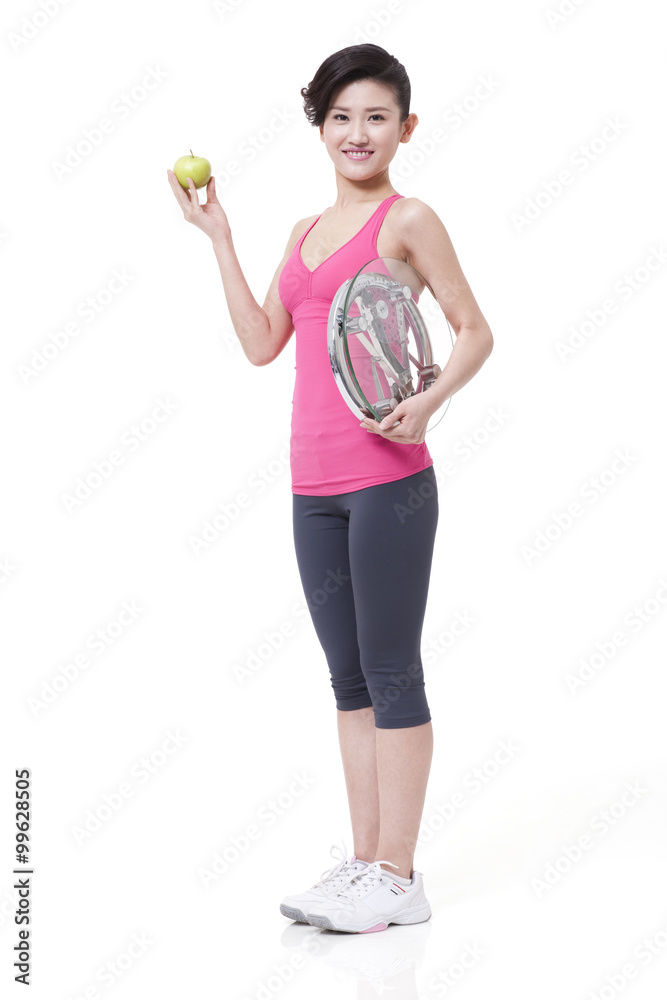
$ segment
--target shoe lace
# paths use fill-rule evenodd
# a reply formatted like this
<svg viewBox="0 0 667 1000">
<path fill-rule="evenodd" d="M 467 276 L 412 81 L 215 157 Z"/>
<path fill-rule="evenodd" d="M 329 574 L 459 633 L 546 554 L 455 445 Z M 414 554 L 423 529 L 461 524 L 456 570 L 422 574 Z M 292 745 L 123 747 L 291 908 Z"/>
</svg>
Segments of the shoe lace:
<svg viewBox="0 0 667 1000">
<path fill-rule="evenodd" d="M 341 845 L 331 844 L 330 853 L 332 857 L 337 858 L 337 862 L 329 869 L 322 873 L 319 882 L 315 884 L 318 886 L 331 881 L 336 878 L 341 877 L 345 874 L 343 870 L 347 865 L 349 861 L 344 841 L 341 841 Z"/>
<path fill-rule="evenodd" d="M 390 873 L 380 867 L 383 863 L 397 868 L 400 867 L 386 860 L 378 860 L 368 864 L 362 871 L 353 871 L 343 878 L 339 887 L 332 897 L 345 908 L 353 908 L 356 900 L 364 896 L 373 887 L 391 877 Z"/>
</svg>

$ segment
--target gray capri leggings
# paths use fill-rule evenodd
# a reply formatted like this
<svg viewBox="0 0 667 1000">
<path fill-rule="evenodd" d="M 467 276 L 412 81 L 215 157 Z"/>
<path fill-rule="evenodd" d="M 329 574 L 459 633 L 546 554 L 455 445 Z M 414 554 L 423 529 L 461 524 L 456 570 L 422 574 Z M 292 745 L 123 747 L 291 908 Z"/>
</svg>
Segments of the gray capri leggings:
<svg viewBox="0 0 667 1000">
<path fill-rule="evenodd" d="M 438 517 L 438 490 L 433 466 L 402 479 L 328 497 L 293 494 L 293 534 L 298 568 L 314 628 L 326 656 L 337 708 L 344 712 L 372 706 L 377 728 L 392 729 L 423 725 L 431 720 L 425 689 L 421 655 L 421 639 Z"/>
</svg>

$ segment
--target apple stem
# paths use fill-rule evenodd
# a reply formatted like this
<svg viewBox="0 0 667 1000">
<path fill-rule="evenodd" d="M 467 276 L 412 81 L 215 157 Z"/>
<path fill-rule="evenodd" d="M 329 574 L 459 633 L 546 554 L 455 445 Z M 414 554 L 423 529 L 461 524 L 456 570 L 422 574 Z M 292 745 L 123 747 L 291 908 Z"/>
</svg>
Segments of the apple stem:
<svg viewBox="0 0 667 1000">
<path fill-rule="evenodd" d="M 192 157 L 193 155 L 192 150 L 190 148 L 190 153 Z"/>
</svg>

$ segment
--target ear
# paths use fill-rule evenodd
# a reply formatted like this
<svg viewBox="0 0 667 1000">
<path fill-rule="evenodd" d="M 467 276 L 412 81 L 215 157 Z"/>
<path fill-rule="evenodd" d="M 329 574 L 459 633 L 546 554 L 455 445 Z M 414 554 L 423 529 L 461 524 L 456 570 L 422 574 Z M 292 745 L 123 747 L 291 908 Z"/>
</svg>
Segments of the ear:
<svg viewBox="0 0 667 1000">
<path fill-rule="evenodd" d="M 408 142 L 410 139 L 415 129 L 419 122 L 418 116 L 414 113 L 410 113 L 403 124 L 403 130 L 399 142 Z"/>
</svg>

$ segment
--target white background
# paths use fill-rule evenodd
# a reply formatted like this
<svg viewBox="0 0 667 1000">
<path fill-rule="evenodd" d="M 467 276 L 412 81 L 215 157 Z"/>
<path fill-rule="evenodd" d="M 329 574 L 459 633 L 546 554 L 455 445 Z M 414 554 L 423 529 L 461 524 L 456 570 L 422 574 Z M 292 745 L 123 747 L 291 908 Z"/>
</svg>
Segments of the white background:
<svg viewBox="0 0 667 1000">
<path fill-rule="evenodd" d="M 71 0 L 46 18 L 37 3 L 13 0 L 2 12 L 2 412 L 2 826 L 0 834 L 0 972 L 8 995 L 23 995 L 14 975 L 14 769 L 32 769 L 32 996 L 52 1000 L 79 997 L 369 997 L 430 998 L 450 994 L 485 999 L 509 982 L 516 998 L 658 997 L 667 983 L 665 669 L 665 359 L 664 46 L 653 2 L 561 3 L 566 16 L 550 17 L 558 2 L 494 2 L 241 0 L 229 4 Z M 184 222 L 165 173 L 188 149 L 211 160 L 244 274 L 261 304 L 294 223 L 335 201 L 334 167 L 302 110 L 299 92 L 331 51 L 370 40 L 398 56 L 410 75 L 419 127 L 394 160 L 393 187 L 432 206 L 445 224 L 496 342 L 488 363 L 458 395 L 427 441 L 438 472 L 449 461 L 457 471 L 440 479 L 440 518 L 422 650 L 440 648 L 425 670 L 436 746 L 415 865 L 422 872 L 434 917 L 426 924 L 369 935 L 332 934 L 289 922 L 278 912 L 282 896 L 308 888 L 331 863 L 330 844 L 352 844 L 329 673 L 310 620 L 295 612 L 303 597 L 293 550 L 288 445 L 294 366 L 294 339 L 272 365 L 255 369 L 235 343 L 215 258 L 206 235 Z M 125 460 L 70 511 L 64 498 L 116 449 Z M 56 165 L 105 117 L 113 128 L 59 178 Z M 226 508 L 217 537 L 196 553 L 191 539 Z M 135 94 L 130 112 L 117 109 L 152 70 L 160 82 Z M 203 885 L 216 853 L 230 859 L 226 871 Z M 561 358 L 557 349 L 588 321 L 577 347 Z M 465 800 L 445 822 L 438 812 L 458 791 Z M 235 668 L 261 652 L 260 667 L 241 680 Z M 462 636 L 449 632 L 457 613 L 475 618 Z M 289 119 L 282 132 L 264 133 L 277 109 Z M 101 309 L 90 323 L 78 310 L 90 295 Z M 127 276 L 123 290 L 105 295 L 114 270 Z M 232 847 L 254 823 L 259 835 L 235 854 Z M 98 628 L 111 640 L 100 654 L 88 644 Z M 597 654 L 575 693 L 566 682 Z M 144 441 L 132 450 L 127 433 L 144 422 Z M 149 420 L 160 399 L 171 407 L 160 423 Z M 259 133 L 266 140 L 253 159 L 244 150 Z M 482 767 L 484 784 L 473 792 L 467 775 Z M 474 96 L 483 79 L 495 81 L 485 100 Z M 281 799 L 280 814 L 269 823 L 267 803 Z M 555 179 L 567 168 L 573 182 L 559 191 Z M 511 758 L 495 757 L 502 741 L 515 747 Z M 224 171 L 234 158 L 243 168 L 231 180 Z M 539 194 L 532 220 L 516 223 Z M 97 810 L 97 830 L 80 833 Z"/>
</svg>

